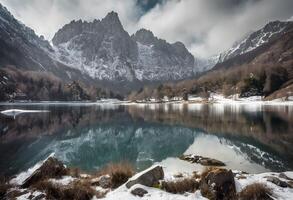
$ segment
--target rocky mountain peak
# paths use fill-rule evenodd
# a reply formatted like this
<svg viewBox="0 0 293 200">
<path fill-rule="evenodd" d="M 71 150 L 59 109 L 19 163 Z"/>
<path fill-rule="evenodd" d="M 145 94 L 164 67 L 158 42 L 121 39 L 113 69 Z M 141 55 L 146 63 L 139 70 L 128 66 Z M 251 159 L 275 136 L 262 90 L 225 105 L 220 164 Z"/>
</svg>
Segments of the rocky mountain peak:
<svg viewBox="0 0 293 200">
<path fill-rule="evenodd" d="M 13 18 L 13 17 L 9 11 L 8 11 L 6 7 L 4 7 L 0 2 L 0 12 L 1 18 L 0 19 L 9 20 L 12 18 Z"/>
<path fill-rule="evenodd" d="M 138 30 L 133 36 L 132 34 L 132 38 L 138 42 L 140 42 L 140 43 L 145 45 L 149 45 L 153 44 L 156 39 L 157 41 L 157 39 L 151 31 L 146 29 L 142 29 Z"/>
<path fill-rule="evenodd" d="M 118 13 L 117 13 L 113 11 L 112 11 L 108 13 L 105 18 L 102 19 L 101 22 L 104 27 L 107 28 L 108 31 L 113 31 L 113 32 L 117 31 L 121 32 L 119 31 L 124 31 L 122 24 L 119 18 Z"/>
<path fill-rule="evenodd" d="M 102 19 L 102 21 L 106 21 L 110 23 L 112 22 L 113 23 L 120 23 L 120 19 L 119 18 L 118 13 L 117 13 L 113 11 L 109 12 L 105 17 L 105 18 Z"/>
</svg>

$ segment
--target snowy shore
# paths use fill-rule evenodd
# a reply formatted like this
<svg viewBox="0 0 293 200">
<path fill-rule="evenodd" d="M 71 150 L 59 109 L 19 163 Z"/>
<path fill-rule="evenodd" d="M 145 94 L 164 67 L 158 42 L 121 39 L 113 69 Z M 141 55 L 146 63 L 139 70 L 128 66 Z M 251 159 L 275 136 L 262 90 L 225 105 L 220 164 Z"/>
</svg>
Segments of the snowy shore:
<svg viewBox="0 0 293 200">
<path fill-rule="evenodd" d="M 172 166 L 156 164 L 151 167 L 134 175 L 128 181 L 117 188 L 112 188 L 107 185 L 105 185 L 111 176 L 107 174 L 96 176 L 89 174 L 67 175 L 57 177 L 50 177 L 46 176 L 47 181 L 59 188 L 69 188 L 78 182 L 81 183 L 85 182 L 90 183 L 87 187 L 88 187 L 96 193 L 90 198 L 93 200 L 99 199 L 112 200 L 125 200 L 123 199 L 134 200 L 138 199 L 147 200 L 155 200 L 159 199 L 168 200 L 187 200 L 195 199 L 199 200 L 208 199 L 201 188 L 202 181 L 212 174 L 220 181 L 213 183 L 211 187 L 217 187 L 214 185 L 222 182 L 223 176 L 217 177 L 215 173 L 224 173 L 224 177 L 228 180 L 227 174 L 231 173 L 236 197 L 249 186 L 255 184 L 265 185 L 269 189 L 271 193 L 270 195 L 271 199 L 290 200 L 293 196 L 293 172 L 288 172 L 278 173 L 270 172 L 258 174 L 250 174 L 235 170 L 230 171 L 224 167 L 203 168 L 203 170 L 191 173 L 182 170 L 181 174 L 172 170 Z M 22 200 L 28 200 L 33 198 L 40 199 L 48 199 L 48 190 L 35 189 L 33 185 L 29 187 L 23 186 L 32 180 L 36 181 L 36 176 L 41 177 L 37 173 L 41 171 L 42 165 L 55 155 L 51 154 L 49 158 L 37 164 L 25 172 L 21 173 L 14 178 L 10 180 L 11 188 L 7 191 L 7 195 L 12 194 L 18 194 L 15 199 Z M 171 184 L 185 182 L 183 181 L 193 179 L 198 185 L 196 186 L 194 191 L 187 191 L 178 193 L 170 192 L 170 188 L 165 190 L 163 186 L 150 186 L 149 181 L 156 181 L 155 178 L 160 179 L 159 183 Z M 58 165 L 65 169 L 59 161 L 53 160 L 54 171 Z M 51 166 L 46 166 L 44 169 L 48 170 Z M 158 177 L 158 172 L 161 173 L 162 177 Z M 129 185 L 130 182 L 134 182 L 133 184 Z M 205 177 L 202 175 L 206 173 Z M 206 171 L 208 168 L 210 171 Z"/>
</svg>

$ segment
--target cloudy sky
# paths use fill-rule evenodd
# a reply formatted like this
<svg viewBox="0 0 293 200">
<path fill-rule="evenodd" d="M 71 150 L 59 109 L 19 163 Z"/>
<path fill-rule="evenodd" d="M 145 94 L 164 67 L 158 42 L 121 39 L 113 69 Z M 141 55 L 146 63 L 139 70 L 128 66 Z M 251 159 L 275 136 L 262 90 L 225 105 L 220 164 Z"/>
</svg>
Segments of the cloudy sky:
<svg viewBox="0 0 293 200">
<path fill-rule="evenodd" d="M 262 27 L 268 22 L 274 20 L 286 20 L 293 16 L 293 0 L 0 0 L 0 2 L 10 10 L 15 17 L 35 30 L 37 34 L 43 35 L 49 40 L 51 40 L 55 32 L 65 24 L 74 19 L 90 20 L 103 18 L 108 12 L 113 10 L 117 12 L 126 30 L 131 34 L 140 28 L 145 28 L 153 31 L 155 35 L 170 42 L 182 41 L 194 55 L 206 57 L 219 53 L 230 47 L 233 43 L 241 38 L 247 33 Z"/>
</svg>

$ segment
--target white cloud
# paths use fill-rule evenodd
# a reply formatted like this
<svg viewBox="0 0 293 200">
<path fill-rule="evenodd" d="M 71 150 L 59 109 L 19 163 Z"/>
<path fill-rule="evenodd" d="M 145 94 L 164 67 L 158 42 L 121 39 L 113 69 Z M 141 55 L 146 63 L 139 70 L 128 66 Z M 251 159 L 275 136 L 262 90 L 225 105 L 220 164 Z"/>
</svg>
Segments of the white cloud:
<svg viewBox="0 0 293 200">
<path fill-rule="evenodd" d="M 104 17 L 109 12 L 113 10 L 118 13 L 121 20 L 126 29 L 131 29 L 136 21 L 140 10 L 136 5 L 135 1 L 131 0 L 115 1 L 117 0 L 0 0 L 0 4 L 1 3 L 9 9 L 15 17 L 23 22 L 28 26 L 34 29 L 38 35 L 43 35 L 50 40 L 54 36 L 55 32 L 64 25 L 75 19 L 76 20 L 81 19 L 90 21 L 94 19 L 100 19 Z"/>
<path fill-rule="evenodd" d="M 216 54 L 230 47 L 237 40 L 250 31 L 255 30 L 263 26 L 269 21 L 279 19 L 285 19 L 292 15 L 293 1 L 289 0 L 288 1 L 284 0 L 277 1 L 273 0 L 256 0 L 238 1 L 238 3 L 233 5 L 227 0 L 218 0 L 216 4 L 214 0 L 173 0 L 165 2 L 165 4 L 159 5 L 141 18 L 139 22 L 138 26 L 150 29 L 157 35 L 173 42 L 179 40 L 183 41 L 188 47 L 191 52 L 204 57 Z"/>
<path fill-rule="evenodd" d="M 269 21 L 278 19 L 285 20 L 292 16 L 293 0 L 190 0 L 164 0 L 162 4 L 158 4 L 152 9 L 146 13 L 142 13 L 141 9 L 137 5 L 137 0 L 0 0 L 16 17 L 32 28 L 39 34 L 45 35 L 46 39 L 51 39 L 56 31 L 64 25 L 74 19 L 93 20 L 94 18 L 101 19 L 109 12 L 113 10 L 119 13 L 119 16 L 126 30 L 131 33 L 140 28 L 146 28 L 151 30 L 159 37 L 165 39 L 170 42 L 182 41 L 194 55 L 199 55 L 205 57 L 219 53 L 228 48 L 237 40 L 250 31 L 255 30 L 263 26 Z"/>
</svg>

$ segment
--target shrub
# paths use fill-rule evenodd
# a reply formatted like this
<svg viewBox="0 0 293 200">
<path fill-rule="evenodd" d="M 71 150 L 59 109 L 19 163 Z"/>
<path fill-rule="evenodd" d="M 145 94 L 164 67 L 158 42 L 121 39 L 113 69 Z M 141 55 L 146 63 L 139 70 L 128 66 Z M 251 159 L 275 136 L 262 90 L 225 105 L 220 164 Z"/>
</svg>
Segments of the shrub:
<svg viewBox="0 0 293 200">
<path fill-rule="evenodd" d="M 97 175 L 99 176 L 108 174 L 109 175 L 111 176 L 111 186 L 112 188 L 116 188 L 128 181 L 128 179 L 134 175 L 135 171 L 133 166 L 128 162 L 119 162 L 121 163 L 117 163 L 113 164 L 114 163 L 109 164 L 99 171 L 98 171 Z"/>
<path fill-rule="evenodd" d="M 199 187 L 199 183 L 193 178 L 185 178 L 185 179 L 177 181 L 169 182 L 162 182 L 162 184 L 161 189 L 162 189 L 168 192 L 176 194 L 180 193 L 181 194 L 187 192 L 192 192 L 196 191 Z"/>
<path fill-rule="evenodd" d="M 255 96 L 261 95 L 263 94 L 264 82 L 264 77 L 258 77 L 253 74 L 250 74 L 250 76 L 244 79 L 242 89 L 241 87 L 241 92 L 240 97 L 244 97 Z"/>
<path fill-rule="evenodd" d="M 95 195 L 99 197 L 101 197 L 101 195 L 96 192 L 91 186 L 89 182 L 85 181 L 75 181 L 69 185 L 68 186 L 64 186 L 52 183 L 52 182 L 45 180 L 46 181 L 41 181 L 34 185 L 34 188 L 39 190 L 45 192 L 48 199 L 52 199 L 71 200 L 90 200 Z"/>
<path fill-rule="evenodd" d="M 257 199 L 265 200 L 269 200 L 273 199 L 271 197 L 273 193 L 271 187 L 270 189 L 267 185 L 260 183 L 254 183 L 252 184 L 247 186 L 238 194 L 239 200 L 259 200 Z"/>
</svg>

